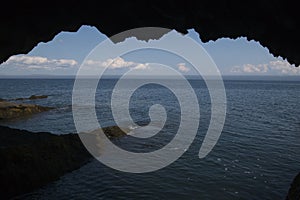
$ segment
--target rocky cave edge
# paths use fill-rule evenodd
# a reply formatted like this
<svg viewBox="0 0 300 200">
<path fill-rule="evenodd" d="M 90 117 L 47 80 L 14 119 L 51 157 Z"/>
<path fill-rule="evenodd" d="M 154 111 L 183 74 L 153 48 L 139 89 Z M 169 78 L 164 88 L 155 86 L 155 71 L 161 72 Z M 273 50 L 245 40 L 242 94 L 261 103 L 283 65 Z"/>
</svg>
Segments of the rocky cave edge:
<svg viewBox="0 0 300 200">
<path fill-rule="evenodd" d="M 300 66 L 300 57 L 298 44 L 300 43 L 299 31 L 300 21 L 297 3 L 296 1 L 275 0 L 271 2 L 266 0 L 240 1 L 199 1 L 195 0 L 183 1 L 174 1 L 168 0 L 162 1 L 154 0 L 137 1 L 139 0 L 127 1 L 94 1 L 74 1 L 70 2 L 66 1 L 54 1 L 42 3 L 36 0 L 30 1 L 7 1 L 0 14 L 0 20 L 2 28 L 0 30 L 0 63 L 6 61 L 10 56 L 18 54 L 27 53 L 40 42 L 47 42 L 52 40 L 54 36 L 63 31 L 77 31 L 81 25 L 89 25 L 97 27 L 98 30 L 110 37 L 120 32 L 134 28 L 143 27 L 162 27 L 176 30 L 183 33 L 187 33 L 187 30 L 194 28 L 200 35 L 202 41 L 205 42 L 225 37 L 234 39 L 240 37 L 247 37 L 248 40 L 254 40 L 259 42 L 262 46 L 267 47 L 274 56 L 280 56 L 296 66 Z"/>
<path fill-rule="evenodd" d="M 280 56 L 296 66 L 300 65 L 299 41 L 300 35 L 299 27 L 300 23 L 297 1 L 277 0 L 271 1 L 263 0 L 241 1 L 175 1 L 167 0 L 163 1 L 151 0 L 139 1 L 135 0 L 131 1 L 105 1 L 105 3 L 98 1 L 93 2 L 87 1 L 74 1 L 70 2 L 60 1 L 51 1 L 42 3 L 36 0 L 32 1 L 8 1 L 4 4 L 3 9 L 0 13 L 0 20 L 2 27 L 0 30 L 0 63 L 4 62 L 12 55 L 27 53 L 40 42 L 48 42 L 61 31 L 77 31 L 81 25 L 89 25 L 97 27 L 98 30 L 110 37 L 111 36 L 126 30 L 139 27 L 162 27 L 176 30 L 183 33 L 187 33 L 187 30 L 194 28 L 200 35 L 202 41 L 205 42 L 225 37 L 234 39 L 240 37 L 247 37 L 248 40 L 254 40 L 259 42 L 263 46 L 268 48 L 271 54 L 275 56 Z M 300 184 L 299 175 L 294 180 L 287 199 L 299 199 L 300 189 Z"/>
</svg>

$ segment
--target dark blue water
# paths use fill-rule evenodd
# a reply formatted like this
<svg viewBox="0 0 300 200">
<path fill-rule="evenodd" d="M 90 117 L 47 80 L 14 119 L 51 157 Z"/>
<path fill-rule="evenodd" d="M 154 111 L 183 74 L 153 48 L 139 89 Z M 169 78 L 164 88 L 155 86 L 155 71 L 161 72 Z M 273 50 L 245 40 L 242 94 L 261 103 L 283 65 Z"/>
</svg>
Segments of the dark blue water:
<svg viewBox="0 0 300 200">
<path fill-rule="evenodd" d="M 26 199 L 139 199 L 271 199 L 284 199 L 293 178 L 300 170 L 300 107 L 299 103 L 300 91 L 300 82 L 266 81 L 225 81 L 227 100 L 227 117 L 221 137 L 211 153 L 203 159 L 198 159 L 198 152 L 210 119 L 210 98 L 205 84 L 199 80 L 194 80 L 190 82 L 198 97 L 201 115 L 198 133 L 193 143 L 181 158 L 166 168 L 154 172 L 143 174 L 133 174 L 120 172 L 109 168 L 96 161 L 91 162 L 81 168 L 38 190 L 22 197 Z M 24 102 L 56 107 L 56 109 L 35 115 L 30 118 L 1 122 L 1 124 L 33 131 L 46 131 L 58 134 L 70 133 L 76 131 L 73 120 L 71 103 L 73 80 L 0 80 L 0 98 L 9 99 L 34 95 L 49 95 L 48 99 L 42 99 Z M 138 90 L 133 95 L 130 104 L 131 116 L 137 123 L 149 123 L 148 108 L 155 103 L 161 103 L 166 109 L 168 113 L 168 119 L 163 131 L 169 133 L 176 132 L 180 118 L 179 105 L 172 93 L 165 88 L 157 85 L 146 85 Z M 96 98 L 96 108 L 99 121 L 103 126 L 114 125 L 110 109 L 110 95 L 116 80 L 102 80 L 97 91 Z M 115 141 L 116 144 L 133 151 L 140 152 L 150 151 L 160 148 L 172 138 L 172 136 L 166 138 L 158 137 L 150 141 L 132 141 L 125 137 Z M 174 86 L 179 87 L 178 83 L 174 82 Z"/>
</svg>

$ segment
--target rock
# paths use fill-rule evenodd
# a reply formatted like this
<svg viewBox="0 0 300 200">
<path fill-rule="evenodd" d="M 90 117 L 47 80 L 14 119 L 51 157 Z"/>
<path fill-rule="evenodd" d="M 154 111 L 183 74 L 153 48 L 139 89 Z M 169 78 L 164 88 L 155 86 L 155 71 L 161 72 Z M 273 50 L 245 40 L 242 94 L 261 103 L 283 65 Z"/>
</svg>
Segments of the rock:
<svg viewBox="0 0 300 200">
<path fill-rule="evenodd" d="M 80 167 L 87 162 L 92 157 L 90 155 L 82 144 L 77 134 L 55 135 L 48 133 L 34 133 L 22 130 L 13 129 L 0 126 L 0 158 L 1 162 L 0 169 L 0 183 L 1 187 L 0 194 L 0 199 L 5 199 L 29 192 L 46 184 L 57 179 L 64 174 Z"/>
<path fill-rule="evenodd" d="M 300 172 L 294 179 L 292 183 L 288 192 L 288 194 L 286 198 L 286 200 L 299 200 L 300 198 Z"/>
<path fill-rule="evenodd" d="M 48 98 L 48 96 L 46 95 L 32 95 L 28 98 L 25 97 L 12 99 L 10 99 L 14 101 L 25 100 L 32 100 L 41 99 Z"/>
<path fill-rule="evenodd" d="M 38 99 L 48 98 L 48 96 L 46 95 L 39 95 L 41 96 L 36 95 L 32 95 L 28 98 L 31 100 Z"/>
<path fill-rule="evenodd" d="M 6 199 L 30 192 L 55 180 L 66 173 L 79 168 L 93 158 L 86 149 L 77 134 L 56 135 L 43 132 L 37 133 L 0 126 L 0 184 L 1 188 L 0 193 L 0 199 Z M 118 127 L 109 127 L 102 130 L 113 138 L 125 135 Z M 95 134 L 90 134 L 90 135 L 94 141 Z"/>
<path fill-rule="evenodd" d="M 32 95 L 28 98 L 20 98 L 10 99 L 13 100 L 17 100 L 15 101 L 22 100 L 32 100 L 41 99 L 48 98 L 48 96 L 46 95 Z"/>
<path fill-rule="evenodd" d="M 42 5 L 38 0 L 31 1 L 20 1 L 16 7 L 14 1 L 6 1 L 6 6 L 8 13 L 4 11 L 0 13 L 0 23 L 3 27 L 0 32 L 1 43 L 0 48 L 0 62 L 6 61 L 10 56 L 18 54 L 25 54 L 32 50 L 38 43 L 51 41 L 55 35 L 63 31 L 77 31 L 81 25 L 85 24 L 97 27 L 99 31 L 109 37 L 134 27 L 145 27 L 149 26 L 164 27 L 177 30 L 186 34 L 188 29 L 194 29 L 200 34 L 202 42 L 206 42 L 220 38 L 229 38 L 234 39 L 240 37 L 245 37 L 249 40 L 257 41 L 276 57 L 280 56 L 284 59 L 286 58 L 291 64 L 300 65 L 300 56 L 298 48 L 300 29 L 300 18 L 298 15 L 298 8 L 297 1 L 292 1 L 276 0 L 271 2 L 259 0 L 253 0 L 246 3 L 243 1 L 169 1 L 147 1 L 147 4 L 143 1 L 105 1 L 105 5 L 106 9 L 102 9 L 99 13 L 99 1 L 95 1 L 88 3 L 84 1 L 77 1 L 69 10 L 69 2 L 59 1 L 59 3 L 54 3 L 51 1 L 47 1 L 47 6 Z M 34 28 L 29 28 L 23 23 L 34 24 Z M 114 17 L 110 17 L 111 10 L 119 10 L 114 13 Z M 38 12 L 39 20 L 35 20 Z M 132 33 L 126 37 L 133 37 Z M 159 33 L 154 33 L 150 35 L 156 35 Z M 251 12 L 255 10 L 255 15 Z"/>
<path fill-rule="evenodd" d="M 0 120 L 7 119 L 12 119 L 27 116 L 38 113 L 51 110 L 51 109 L 54 109 L 50 107 L 46 107 L 32 104 L 19 104 L 11 102 L 5 101 L 0 101 Z"/>
<path fill-rule="evenodd" d="M 103 128 L 103 131 L 105 135 L 109 138 L 116 138 L 121 137 L 127 135 L 126 133 L 121 130 L 118 126 L 113 126 L 109 127 Z M 127 133 L 131 131 L 130 130 L 128 127 L 128 130 L 126 130 Z"/>
</svg>

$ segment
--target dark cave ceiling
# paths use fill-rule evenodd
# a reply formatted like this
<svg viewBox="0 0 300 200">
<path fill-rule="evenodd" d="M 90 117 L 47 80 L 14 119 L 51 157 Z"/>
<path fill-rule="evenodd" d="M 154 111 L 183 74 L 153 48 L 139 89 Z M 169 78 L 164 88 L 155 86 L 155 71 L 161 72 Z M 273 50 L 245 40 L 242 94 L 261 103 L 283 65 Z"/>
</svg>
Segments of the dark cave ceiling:
<svg viewBox="0 0 300 200">
<path fill-rule="evenodd" d="M 152 26 L 174 29 L 183 33 L 186 33 L 188 29 L 194 28 L 200 34 L 201 40 L 205 42 L 224 37 L 233 39 L 242 36 L 247 37 L 248 40 L 252 40 L 259 41 L 261 45 L 268 48 L 270 52 L 275 56 L 280 56 L 287 59 L 290 63 L 299 66 L 300 62 L 300 57 L 298 44 L 300 35 L 299 28 L 300 23 L 297 2 L 281 1 L 265 1 L 267 0 L 253 1 L 176 1 L 167 0 L 163 1 L 106 1 L 105 4 L 98 1 L 95 3 L 87 1 L 78 2 L 48 1 L 47 2 L 35 1 L 9 2 L 2 10 L 0 19 L 2 27 L 0 31 L 0 58 L 2 63 L 12 55 L 27 53 L 40 42 L 46 42 L 52 40 L 55 35 L 62 31 L 75 31 L 83 24 L 95 26 L 103 33 L 110 36 L 132 28 Z"/>
</svg>

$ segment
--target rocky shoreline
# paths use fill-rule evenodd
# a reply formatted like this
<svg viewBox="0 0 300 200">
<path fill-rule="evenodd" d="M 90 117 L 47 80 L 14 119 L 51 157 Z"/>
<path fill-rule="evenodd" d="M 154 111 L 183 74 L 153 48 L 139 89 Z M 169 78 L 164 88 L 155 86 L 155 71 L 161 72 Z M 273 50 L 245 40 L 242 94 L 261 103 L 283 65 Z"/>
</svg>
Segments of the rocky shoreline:
<svg viewBox="0 0 300 200">
<path fill-rule="evenodd" d="M 0 158 L 1 162 L 0 167 L 0 184 L 1 188 L 0 193 L 0 199 L 6 199 L 27 193 L 57 179 L 66 173 L 79 168 L 93 158 L 83 145 L 78 135 L 78 134 L 55 135 L 50 133 L 43 132 L 35 133 L 24 130 L 15 129 L 7 127 L 0 126 Z M 111 138 L 119 137 L 126 134 L 117 127 L 103 128 L 106 135 Z"/>
</svg>

